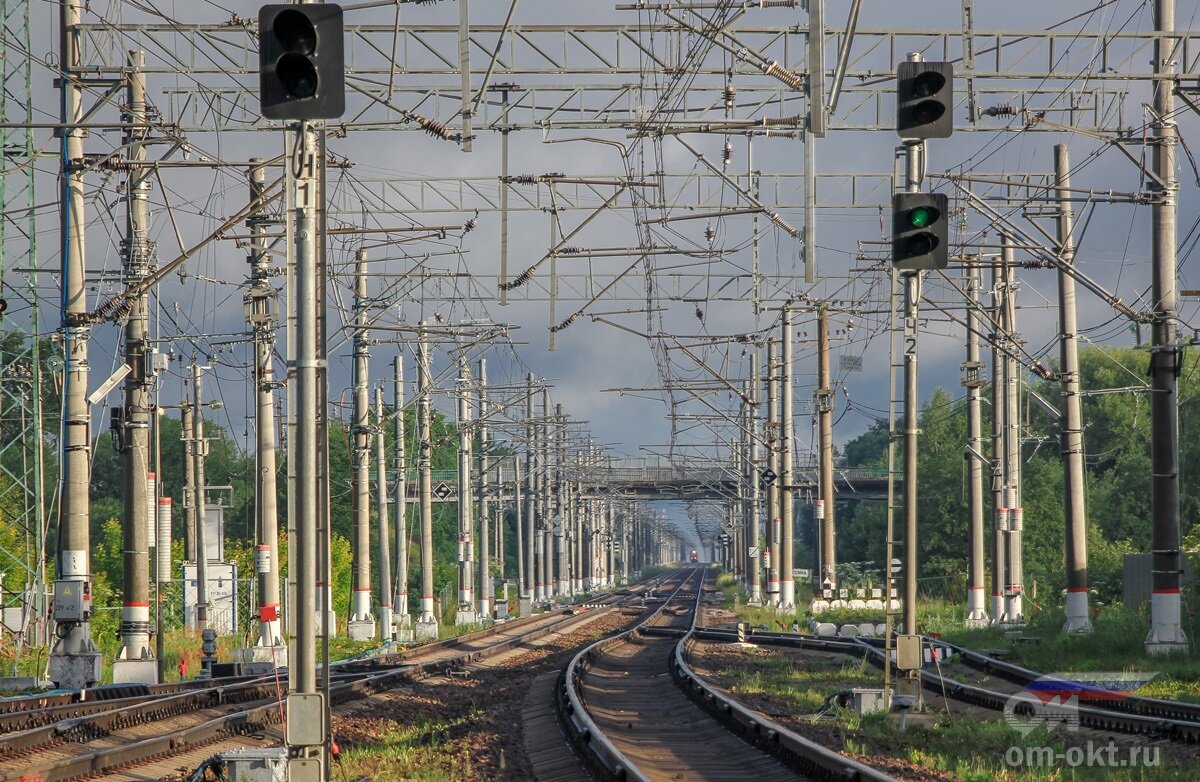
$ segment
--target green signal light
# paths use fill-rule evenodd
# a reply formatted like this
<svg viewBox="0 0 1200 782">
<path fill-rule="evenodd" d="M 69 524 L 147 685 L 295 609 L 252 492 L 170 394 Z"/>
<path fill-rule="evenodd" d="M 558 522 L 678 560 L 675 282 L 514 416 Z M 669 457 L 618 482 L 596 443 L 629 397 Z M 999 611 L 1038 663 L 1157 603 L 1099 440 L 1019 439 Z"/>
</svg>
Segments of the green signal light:
<svg viewBox="0 0 1200 782">
<path fill-rule="evenodd" d="M 920 206 L 912 209 L 909 213 L 909 221 L 912 226 L 916 228 L 925 228 L 936 220 L 939 215 L 938 210 L 927 206 Z"/>
</svg>

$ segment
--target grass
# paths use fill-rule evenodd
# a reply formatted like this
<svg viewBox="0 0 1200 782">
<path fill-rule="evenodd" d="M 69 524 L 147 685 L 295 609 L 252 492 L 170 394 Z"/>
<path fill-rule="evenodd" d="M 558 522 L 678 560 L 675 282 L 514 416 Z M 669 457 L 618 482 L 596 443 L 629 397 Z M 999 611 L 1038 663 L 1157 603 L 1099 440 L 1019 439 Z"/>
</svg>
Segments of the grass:
<svg viewBox="0 0 1200 782">
<path fill-rule="evenodd" d="M 451 782 L 472 778 L 473 767 L 468 754 L 461 757 L 449 749 L 452 730 L 468 723 L 472 717 L 463 717 L 452 721 L 434 721 L 427 718 L 419 718 L 407 725 L 386 730 L 369 744 L 356 745 L 345 749 L 342 754 L 341 766 L 346 778 L 353 779 L 365 778 L 383 782 L 406 780 L 412 782 Z"/>
</svg>

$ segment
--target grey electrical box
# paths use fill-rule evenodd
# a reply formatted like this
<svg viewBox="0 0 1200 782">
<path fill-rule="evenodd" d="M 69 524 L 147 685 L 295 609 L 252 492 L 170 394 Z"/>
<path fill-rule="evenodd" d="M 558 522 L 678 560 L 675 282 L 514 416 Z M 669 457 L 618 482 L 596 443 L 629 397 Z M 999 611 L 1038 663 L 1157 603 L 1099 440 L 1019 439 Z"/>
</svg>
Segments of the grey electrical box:
<svg viewBox="0 0 1200 782">
<path fill-rule="evenodd" d="M 319 693 L 290 693 L 286 700 L 286 743 L 291 746 L 321 746 L 324 742 L 324 730 L 325 720 L 323 695 Z"/>
<path fill-rule="evenodd" d="M 917 635 L 897 635 L 896 640 L 896 664 L 898 669 L 904 671 L 918 670 L 922 667 L 923 659 L 921 644 L 921 637 Z"/>
<path fill-rule="evenodd" d="M 55 581 L 53 604 L 53 613 L 56 621 L 78 622 L 85 621 L 90 617 L 91 605 L 90 590 L 86 581 L 63 581 Z"/>
<path fill-rule="evenodd" d="M 287 776 L 288 782 L 326 782 L 320 759 L 294 758 L 288 761 Z"/>
</svg>

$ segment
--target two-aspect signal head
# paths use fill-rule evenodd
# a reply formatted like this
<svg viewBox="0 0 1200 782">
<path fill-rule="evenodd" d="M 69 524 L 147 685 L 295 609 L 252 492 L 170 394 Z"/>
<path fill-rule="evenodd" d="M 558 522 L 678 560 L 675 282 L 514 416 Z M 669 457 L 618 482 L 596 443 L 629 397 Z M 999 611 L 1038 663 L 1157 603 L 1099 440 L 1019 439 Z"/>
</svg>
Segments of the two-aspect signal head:
<svg viewBox="0 0 1200 782">
<path fill-rule="evenodd" d="M 951 136 L 953 131 L 953 64 L 946 62 L 918 62 L 900 62 L 897 67 L 897 132 L 902 138 L 913 139 L 944 138 Z"/>
<path fill-rule="evenodd" d="M 342 7 L 335 4 L 275 4 L 262 6 L 259 13 L 260 87 L 261 114 L 267 119 L 328 119 L 341 117 L 345 110 L 344 58 L 344 28 Z"/>
<path fill-rule="evenodd" d="M 916 271 L 945 268 L 948 264 L 948 196 L 938 193 L 896 193 L 893 197 L 893 223 L 892 256 L 893 266 L 900 271 Z"/>
</svg>

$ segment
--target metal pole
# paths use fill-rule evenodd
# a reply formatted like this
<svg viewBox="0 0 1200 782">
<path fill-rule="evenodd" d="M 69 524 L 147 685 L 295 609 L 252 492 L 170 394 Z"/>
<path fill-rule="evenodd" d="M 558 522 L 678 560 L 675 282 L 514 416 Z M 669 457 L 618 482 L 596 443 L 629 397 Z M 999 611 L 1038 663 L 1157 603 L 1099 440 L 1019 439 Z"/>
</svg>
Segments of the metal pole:
<svg viewBox="0 0 1200 782">
<path fill-rule="evenodd" d="M 317 585 L 327 579 L 318 569 L 318 526 L 321 521 L 318 490 L 320 449 L 317 417 L 325 412 L 320 407 L 318 312 L 319 292 L 316 154 L 316 132 L 306 123 L 301 123 L 289 134 L 297 140 L 298 158 L 285 161 L 294 175 L 290 181 L 293 213 L 295 272 L 295 395 L 296 405 L 294 440 L 295 465 L 294 514 L 296 532 L 290 567 L 294 569 L 296 583 L 294 634 L 290 633 L 289 661 L 293 679 L 290 694 L 310 695 L 318 694 L 316 681 Z"/>
<path fill-rule="evenodd" d="M 248 296 L 250 321 L 254 336 L 256 409 L 256 529 L 257 541 L 256 558 L 266 561 L 256 561 L 258 584 L 259 636 L 255 646 L 272 649 L 271 660 L 283 664 L 278 648 L 284 644 L 279 616 L 280 604 L 277 491 L 276 474 L 274 392 L 276 386 L 273 364 L 276 319 L 274 303 L 276 294 L 270 285 L 271 269 L 266 243 L 266 226 L 272 219 L 257 210 L 246 220 L 252 238 L 248 261 L 251 266 L 251 291 Z M 266 171 L 261 159 L 251 158 L 252 167 L 248 170 L 251 203 L 259 204 L 264 196 Z"/>
<path fill-rule="evenodd" d="M 819 487 L 818 522 L 820 527 L 821 577 L 822 588 L 826 590 L 837 589 L 836 562 L 836 540 L 832 420 L 833 422 L 834 394 L 831 379 L 828 310 L 826 304 L 821 304 L 818 310 L 818 388 L 816 394 L 816 408 L 818 416 L 820 473 Z"/>
<path fill-rule="evenodd" d="M 782 524 L 780 574 L 780 603 L 785 610 L 790 611 L 795 608 L 795 597 L 793 571 L 794 559 L 794 501 L 795 483 L 793 469 L 794 434 L 793 429 L 793 327 L 791 320 L 793 312 L 788 306 L 783 309 L 781 349 L 782 361 L 781 371 L 780 466 L 781 520 Z"/>
<path fill-rule="evenodd" d="M 375 433 L 376 451 L 376 495 L 379 565 L 380 637 L 385 640 L 391 640 L 394 635 L 391 567 L 389 503 L 386 461 L 386 420 L 384 406 L 384 389 L 381 385 L 376 388 L 375 405 L 376 429 Z"/>
<path fill-rule="evenodd" d="M 402 640 L 406 640 L 410 621 L 408 599 L 409 568 L 407 518 L 407 476 L 404 407 L 403 366 L 402 356 L 397 354 L 393 363 L 394 379 L 394 456 L 394 502 L 397 521 L 396 528 L 397 557 L 396 561 L 397 577 L 394 604 L 398 629 Z"/>
<path fill-rule="evenodd" d="M 961 368 L 962 384 L 966 389 L 968 430 L 966 453 L 969 525 L 968 534 L 968 569 L 967 602 L 965 621 L 966 627 L 984 627 L 989 621 L 986 602 L 985 543 L 983 470 L 985 457 L 983 448 L 981 390 L 983 383 L 983 365 L 980 359 L 980 336 L 981 320 L 979 306 L 979 294 L 981 283 L 981 271 L 978 263 L 966 263 L 963 270 L 967 300 L 966 360 Z"/>
<path fill-rule="evenodd" d="M 352 482 L 353 532 L 352 571 L 353 575 L 351 612 L 347 628 L 350 639 L 367 640 L 376 638 L 375 619 L 372 612 L 371 600 L 370 525 L 370 484 L 369 369 L 369 346 L 366 253 L 360 248 L 356 253 L 354 306 L 356 327 L 353 337 L 353 373 L 354 395 L 352 433 Z"/>
<path fill-rule="evenodd" d="M 769 468 L 776 477 L 767 486 L 769 529 L 769 559 L 767 564 L 768 580 L 768 602 L 774 606 L 780 605 L 780 582 L 779 573 L 781 553 L 781 511 L 779 474 L 781 470 L 779 460 L 780 450 L 778 442 L 780 436 L 778 415 L 780 350 L 776 337 L 768 337 L 767 396 L 767 418 L 766 434 Z"/>
<path fill-rule="evenodd" d="M 202 367 L 193 359 L 192 370 L 193 390 L 192 435 L 193 471 L 195 479 L 193 498 L 195 504 L 194 515 L 196 522 L 195 536 L 197 552 L 196 563 L 197 582 L 196 615 L 196 629 L 202 632 L 206 629 L 208 618 L 208 581 L 207 566 L 209 561 L 206 522 L 206 495 L 205 458 L 207 453 L 202 410 L 203 401 L 202 376 Z"/>
<path fill-rule="evenodd" d="M 904 560 L 903 633 L 917 634 L 916 615 L 918 564 L 918 452 L 919 418 L 917 332 L 917 322 L 921 283 L 921 272 L 906 272 L 902 277 L 904 288 L 904 431 L 903 435 L 904 479 Z M 905 141 L 905 189 L 909 192 L 919 192 L 923 173 L 925 145 L 920 141 Z M 910 61 L 920 61 L 920 55 L 909 54 Z"/>
<path fill-rule="evenodd" d="M 1178 183 L 1175 168 L 1175 147 L 1179 138 L 1174 112 L 1177 60 L 1182 54 L 1175 31 L 1175 0 L 1154 0 L 1155 45 L 1154 65 L 1157 78 L 1153 84 L 1153 165 L 1156 178 L 1148 185 L 1157 197 L 1152 206 L 1153 308 L 1151 361 L 1152 483 L 1152 570 L 1151 627 L 1145 643 L 1146 651 L 1153 654 L 1186 651 L 1189 642 L 1181 626 L 1180 582 L 1182 569 L 1180 528 L 1179 433 L 1177 384 L 1181 358 L 1177 340 L 1176 247 Z"/>
<path fill-rule="evenodd" d="M 88 351 L 90 332 L 86 319 L 85 257 L 84 166 L 77 163 L 83 159 L 82 88 L 76 72 L 80 65 L 79 30 L 82 8 L 81 0 L 63 0 L 60 13 L 61 34 L 60 83 L 64 129 L 62 134 L 60 211 L 63 246 L 61 252 L 62 323 L 65 357 L 62 398 L 59 523 L 55 593 L 57 602 L 66 597 L 74 597 L 78 610 L 66 615 L 60 610 L 55 617 L 55 643 L 49 664 L 50 679 L 59 687 L 77 689 L 92 686 L 100 681 L 101 658 L 90 637 L 90 542 L 89 527 L 90 445 L 89 441 L 90 415 L 87 399 L 89 381 Z"/>
<path fill-rule="evenodd" d="M 1004 295 L 1004 329 L 1009 350 L 1004 354 L 1005 370 L 1004 376 L 1006 413 L 1005 418 L 1005 506 L 1008 512 L 1008 577 L 1005 590 L 1005 622 L 1012 624 L 1024 624 L 1022 542 L 1023 512 L 1021 470 L 1021 451 L 1019 403 L 1019 377 L 1015 349 L 1018 343 L 1016 317 L 1016 289 L 1012 237 L 1002 233 L 1002 268 L 1006 280 Z"/>
<path fill-rule="evenodd" d="M 474 606 L 473 591 L 473 542 L 471 537 L 473 529 L 472 506 L 473 502 L 471 481 L 472 463 L 472 435 L 470 399 L 470 377 L 465 358 L 460 357 L 458 378 L 456 386 L 457 420 L 459 442 L 458 447 L 458 606 L 456 624 L 474 624 L 479 618 Z"/>
<path fill-rule="evenodd" d="M 1088 602 L 1087 549 L 1087 520 L 1082 411 L 1080 391 L 1075 279 L 1060 266 L 1058 271 L 1060 364 L 1060 383 L 1062 402 L 1060 420 L 1060 446 L 1064 475 L 1065 554 L 1067 579 L 1065 633 L 1092 633 Z M 1074 214 L 1070 199 L 1070 164 L 1067 144 L 1059 144 L 1053 149 L 1058 203 L 1057 237 L 1061 264 L 1072 265 L 1075 261 L 1073 230 Z"/>
<path fill-rule="evenodd" d="M 420 528 L 421 594 L 420 612 L 415 630 L 416 638 L 436 638 L 438 634 L 438 621 L 434 608 L 434 580 L 432 486 L 431 464 L 432 456 L 430 352 L 425 322 L 421 322 L 418 335 L 418 463 Z"/>
<path fill-rule="evenodd" d="M 125 378 L 122 443 L 124 492 L 122 521 L 123 549 L 123 599 L 120 631 L 122 643 L 114 669 L 114 682 L 157 683 L 157 665 L 150 663 L 139 670 L 140 662 L 154 659 L 150 649 L 149 582 L 149 548 L 158 498 L 151 495 L 147 478 L 149 469 L 150 390 L 153 380 L 147 371 L 148 347 L 148 295 L 142 294 L 132 299 L 125 327 L 125 362 L 130 371 Z M 151 266 L 155 249 L 149 239 L 149 180 L 146 170 L 134 166 L 126 183 L 127 220 L 123 246 L 125 283 L 131 286 L 139 283 Z M 128 53 L 129 74 L 127 81 L 128 119 L 124 140 L 130 160 L 145 161 L 146 154 L 143 142 L 147 136 L 144 52 L 132 51 Z"/>
<path fill-rule="evenodd" d="M 478 498 L 480 519 L 479 564 L 479 613 L 481 621 L 492 619 L 492 607 L 493 587 L 490 569 L 490 543 L 489 528 L 492 522 L 489 477 L 489 431 L 487 421 L 489 410 L 489 400 L 487 388 L 487 359 L 479 358 L 478 365 L 477 402 L 479 419 L 478 430 L 479 443 Z"/>
</svg>

